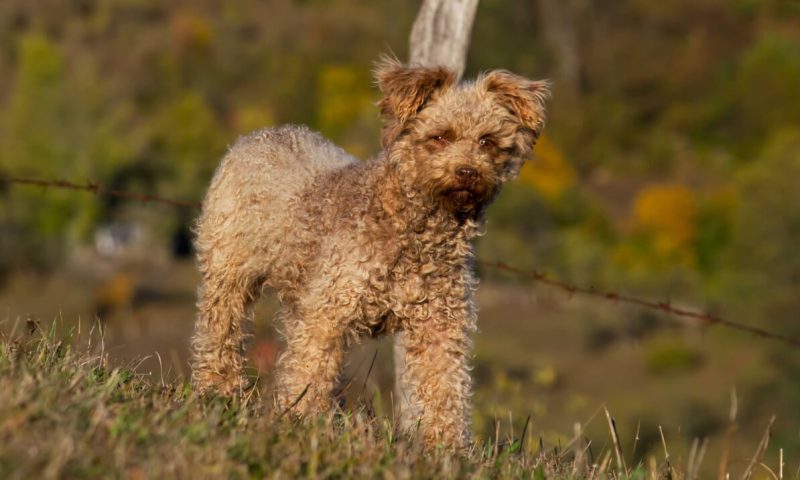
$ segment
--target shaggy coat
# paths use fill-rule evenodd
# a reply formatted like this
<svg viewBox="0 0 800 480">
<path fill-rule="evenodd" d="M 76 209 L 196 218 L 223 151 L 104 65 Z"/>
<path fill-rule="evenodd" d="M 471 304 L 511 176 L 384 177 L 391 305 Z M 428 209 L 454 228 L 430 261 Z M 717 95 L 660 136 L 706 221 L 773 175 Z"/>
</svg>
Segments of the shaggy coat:
<svg viewBox="0 0 800 480">
<path fill-rule="evenodd" d="M 401 424 L 408 430 L 418 427 L 426 445 L 460 449 L 469 445 L 472 335 L 476 328 L 472 239 L 480 233 L 484 210 L 504 182 L 515 177 L 543 127 L 547 82 L 528 80 L 504 71 L 492 71 L 471 82 L 458 83 L 448 69 L 407 66 L 386 59 L 375 71 L 378 85 L 384 96 L 379 105 L 386 122 L 383 134 L 384 151 L 374 159 L 361 162 L 304 126 L 287 126 L 262 130 L 240 138 L 229 150 L 212 180 L 195 233 L 201 281 L 194 339 L 193 387 L 233 396 L 245 388 L 243 365 L 252 304 L 264 287 L 275 288 L 282 305 L 279 315 L 287 347 L 280 357 L 275 394 L 279 408 L 290 408 L 299 415 L 328 411 L 336 407 L 337 385 L 347 346 L 361 337 L 401 333 L 404 365 L 397 379 L 401 398 Z"/>
</svg>

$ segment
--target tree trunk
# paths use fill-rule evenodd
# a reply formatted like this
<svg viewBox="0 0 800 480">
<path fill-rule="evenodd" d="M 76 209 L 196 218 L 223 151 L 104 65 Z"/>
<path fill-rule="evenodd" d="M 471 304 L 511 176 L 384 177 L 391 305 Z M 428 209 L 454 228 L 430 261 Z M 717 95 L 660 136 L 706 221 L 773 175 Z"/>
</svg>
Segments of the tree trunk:
<svg viewBox="0 0 800 480">
<path fill-rule="evenodd" d="M 410 62 L 422 65 L 443 65 L 454 71 L 459 78 L 464 72 L 471 31 L 478 0 L 424 0 L 413 25 L 410 37 Z"/>
<path fill-rule="evenodd" d="M 558 73 L 557 78 L 558 82 L 571 97 L 577 99 L 581 93 L 581 62 L 579 50 L 579 43 L 575 18 L 575 12 L 576 2 L 568 0 L 539 0 L 540 26 L 545 41 L 553 53 Z"/>
</svg>

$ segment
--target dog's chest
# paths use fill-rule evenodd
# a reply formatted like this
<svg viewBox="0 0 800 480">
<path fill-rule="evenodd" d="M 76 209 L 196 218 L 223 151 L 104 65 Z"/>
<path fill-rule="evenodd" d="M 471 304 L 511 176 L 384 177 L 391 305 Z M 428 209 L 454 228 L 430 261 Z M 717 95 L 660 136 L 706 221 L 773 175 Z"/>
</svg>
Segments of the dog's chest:
<svg viewBox="0 0 800 480">
<path fill-rule="evenodd" d="M 371 264 L 361 305 L 363 326 L 373 336 L 402 329 L 405 319 L 413 317 L 421 317 L 420 312 L 429 308 L 430 301 L 437 296 L 454 294 L 460 296 L 464 295 L 459 288 L 453 291 L 442 286 L 458 282 L 468 257 L 472 254 L 469 242 L 464 238 L 452 234 L 436 238 L 431 236 L 416 236 L 409 238 L 397 238 L 391 244 L 375 250 L 376 254 L 375 262 Z"/>
</svg>

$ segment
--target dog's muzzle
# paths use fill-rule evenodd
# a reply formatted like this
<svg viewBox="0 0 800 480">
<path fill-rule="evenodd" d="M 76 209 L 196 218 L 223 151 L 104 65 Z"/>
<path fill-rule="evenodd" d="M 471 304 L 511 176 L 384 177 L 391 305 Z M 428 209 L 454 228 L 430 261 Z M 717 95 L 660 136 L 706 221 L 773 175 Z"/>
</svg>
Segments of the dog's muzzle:
<svg viewBox="0 0 800 480">
<path fill-rule="evenodd" d="M 442 193 L 450 210 L 458 212 L 468 212 L 473 210 L 487 201 L 491 194 L 492 187 L 485 182 L 482 177 L 476 169 L 468 166 L 460 166 L 455 169 L 453 181 Z"/>
</svg>

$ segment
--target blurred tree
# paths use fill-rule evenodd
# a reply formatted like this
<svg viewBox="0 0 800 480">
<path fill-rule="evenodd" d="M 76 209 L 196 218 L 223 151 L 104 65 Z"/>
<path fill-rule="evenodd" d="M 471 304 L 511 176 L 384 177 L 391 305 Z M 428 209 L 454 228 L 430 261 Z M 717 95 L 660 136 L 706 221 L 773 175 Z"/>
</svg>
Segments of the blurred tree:
<svg viewBox="0 0 800 480">
<path fill-rule="evenodd" d="M 188 92 L 165 105 L 154 125 L 152 155 L 153 168 L 161 173 L 159 192 L 164 195 L 179 198 L 199 201 L 223 153 L 226 145 L 223 131 L 216 117 L 200 94 Z"/>
<path fill-rule="evenodd" d="M 756 160 L 736 177 L 738 200 L 738 210 L 735 219 L 735 233 L 729 261 L 741 293 L 746 295 L 748 304 L 755 308 L 752 312 L 755 317 L 791 329 L 795 334 L 800 335 L 800 325 L 797 321 L 800 304 L 800 251 L 797 247 L 800 243 L 800 191 L 797 187 L 797 180 L 800 176 L 800 124 L 798 127 L 776 132 Z"/>
<path fill-rule="evenodd" d="M 698 208 L 697 223 L 697 232 L 695 244 L 697 266 L 703 274 L 712 275 L 718 273 L 723 257 L 731 242 L 733 217 L 736 205 L 735 198 L 735 193 L 730 186 L 723 186 L 713 190 L 703 199 Z"/>
<path fill-rule="evenodd" d="M 775 133 L 757 158 L 736 177 L 739 208 L 735 218 L 735 232 L 730 255 L 726 260 L 728 292 L 727 297 L 740 317 L 752 323 L 766 325 L 787 335 L 800 339 L 800 323 L 798 319 L 800 307 L 800 244 L 800 191 L 797 187 L 797 180 L 800 176 L 800 125 Z M 800 358 L 796 350 L 783 347 L 772 347 L 767 352 L 773 374 L 758 382 L 765 400 L 778 400 L 786 413 L 785 421 L 800 421 L 796 408 L 800 400 Z M 797 442 L 795 437 L 781 439 L 790 444 Z"/>
<path fill-rule="evenodd" d="M 64 62 L 60 53 L 46 37 L 36 34 L 31 34 L 21 39 L 19 53 L 20 59 L 13 89 L 3 116 L 3 145 L 7 153 L 4 157 L 4 167 L 20 174 L 43 173 L 59 175 L 72 167 L 72 155 L 67 132 L 64 126 L 68 121 L 69 109 L 65 87 Z"/>
<path fill-rule="evenodd" d="M 775 131 L 787 125 L 800 124 L 800 90 L 800 39 L 772 32 L 762 35 L 743 52 L 733 68 L 724 70 L 720 84 L 711 100 L 704 104 L 710 115 L 699 119 L 704 124 L 696 126 L 712 134 L 711 138 L 731 149 L 743 160 L 749 160 L 758 152 Z"/>
<path fill-rule="evenodd" d="M 31 34 L 21 39 L 19 52 L 20 64 L 6 108 L 1 119 L 0 148 L 3 152 L 3 163 L 0 169 L 18 175 L 50 179 L 86 176 L 88 165 L 80 160 L 75 148 L 76 126 L 65 74 L 64 60 L 58 49 L 43 35 Z M 41 191 L 26 189 L 18 192 L 1 207 L 2 222 L 14 232 L 14 247 L 4 251 L 8 262 L 31 261 L 48 262 L 61 253 L 68 225 L 77 225 L 76 220 L 96 212 L 97 208 L 86 196 L 64 191 Z"/>
<path fill-rule="evenodd" d="M 557 75 L 558 85 L 564 87 L 558 92 L 569 96 L 572 101 L 578 100 L 581 93 L 581 63 L 577 25 L 575 18 L 576 1 L 572 0 L 538 0 L 540 19 L 539 26 L 545 39 L 553 53 L 553 58 L 557 65 Z"/>
<path fill-rule="evenodd" d="M 67 70 L 61 51 L 42 35 L 30 34 L 20 43 L 20 65 L 9 100 L 9 106 L 2 118 L 0 141 L 5 153 L 2 168 L 19 175 L 47 179 L 106 182 L 119 167 L 129 164 L 139 146 L 139 132 L 130 128 L 132 109 L 127 101 L 110 101 L 108 89 L 100 83 L 92 62 L 76 63 Z M 51 190 L 46 192 L 28 189 L 16 192 L 3 215 L 4 221 L 14 226 L 21 251 L 15 255 L 18 261 L 36 260 L 47 263 L 87 238 L 104 211 L 105 200 L 73 192 Z"/>
</svg>

